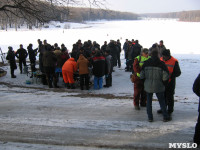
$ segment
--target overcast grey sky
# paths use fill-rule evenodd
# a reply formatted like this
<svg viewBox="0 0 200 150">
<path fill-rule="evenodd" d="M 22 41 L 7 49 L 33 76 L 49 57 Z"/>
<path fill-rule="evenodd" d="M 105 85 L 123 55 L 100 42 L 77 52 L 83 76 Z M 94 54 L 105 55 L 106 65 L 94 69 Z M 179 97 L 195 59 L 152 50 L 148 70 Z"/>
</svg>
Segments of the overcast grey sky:
<svg viewBox="0 0 200 150">
<path fill-rule="evenodd" d="M 126 11 L 130 12 L 139 13 L 146 13 L 169 12 L 173 12 L 191 10 L 200 10 L 200 0 L 107 0 L 108 4 L 108 8 L 112 10 Z"/>
</svg>

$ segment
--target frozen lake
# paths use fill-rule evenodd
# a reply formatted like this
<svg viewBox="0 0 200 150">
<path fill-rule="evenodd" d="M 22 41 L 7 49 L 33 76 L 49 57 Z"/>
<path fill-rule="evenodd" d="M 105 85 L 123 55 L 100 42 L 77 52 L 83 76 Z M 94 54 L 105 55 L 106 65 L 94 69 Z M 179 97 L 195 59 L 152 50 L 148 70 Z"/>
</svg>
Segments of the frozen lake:
<svg viewBox="0 0 200 150">
<path fill-rule="evenodd" d="M 42 40 L 46 39 L 51 44 L 57 43 L 60 44 L 64 43 L 70 51 L 72 49 L 72 45 L 79 39 L 83 41 L 89 40 L 96 41 L 102 45 L 104 41 L 110 41 L 111 39 L 115 40 L 120 39 L 122 44 L 124 43 L 125 39 L 138 39 L 140 43 L 143 47 L 148 48 L 152 46 L 152 44 L 163 40 L 166 47 L 171 50 L 172 54 L 200 54 L 200 47 L 198 35 L 200 35 L 200 28 L 199 30 L 200 23 L 188 22 L 180 22 L 176 20 L 163 20 L 154 19 L 150 20 L 126 21 L 104 21 L 88 22 L 84 24 L 72 23 L 56 23 L 54 22 L 50 24 L 50 28 L 41 30 L 39 29 L 28 30 L 26 29 L 19 29 L 18 31 L 14 31 L 14 29 L 9 29 L 9 31 L 0 31 L 1 34 L 0 39 L 0 46 L 5 53 L 8 46 L 13 46 L 16 51 L 20 44 L 24 44 L 25 49 L 29 43 L 33 43 L 34 47 L 37 47 L 37 38 Z M 56 28 L 55 25 L 60 25 L 62 28 Z M 69 29 L 63 29 L 68 25 Z"/>
</svg>

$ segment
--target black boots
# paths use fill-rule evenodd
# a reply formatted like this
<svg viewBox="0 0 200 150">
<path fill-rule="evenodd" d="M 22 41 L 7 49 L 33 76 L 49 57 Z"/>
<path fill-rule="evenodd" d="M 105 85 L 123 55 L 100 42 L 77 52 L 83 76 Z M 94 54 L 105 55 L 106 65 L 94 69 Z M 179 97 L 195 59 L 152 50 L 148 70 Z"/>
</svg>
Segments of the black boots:
<svg viewBox="0 0 200 150">
<path fill-rule="evenodd" d="M 70 83 L 71 89 L 75 89 L 75 84 L 73 82 L 71 85 Z"/>
<path fill-rule="evenodd" d="M 16 78 L 16 76 L 15 75 L 11 75 L 11 78 Z"/>
<path fill-rule="evenodd" d="M 57 79 L 53 79 L 54 88 L 59 88 L 59 86 L 57 84 L 58 80 Z"/>
<path fill-rule="evenodd" d="M 16 78 L 16 76 L 14 74 L 14 69 L 11 69 L 11 78 Z"/>
<path fill-rule="evenodd" d="M 70 84 L 69 83 L 65 83 L 65 87 L 68 89 L 70 89 Z"/>
<path fill-rule="evenodd" d="M 67 87 L 67 89 L 75 89 L 75 84 L 74 83 L 70 84 L 71 83 L 65 83 L 65 87 Z"/>
<path fill-rule="evenodd" d="M 103 86 L 106 87 L 107 87 L 107 88 L 111 86 L 112 86 L 112 74 L 109 74 L 106 78 L 106 85 Z"/>
</svg>

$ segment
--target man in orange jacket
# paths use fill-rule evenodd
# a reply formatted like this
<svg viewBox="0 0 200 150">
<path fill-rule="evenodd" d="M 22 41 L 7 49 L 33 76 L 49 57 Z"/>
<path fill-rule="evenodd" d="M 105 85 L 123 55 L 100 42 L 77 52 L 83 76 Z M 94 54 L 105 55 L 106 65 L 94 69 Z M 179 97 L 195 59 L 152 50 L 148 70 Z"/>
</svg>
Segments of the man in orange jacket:
<svg viewBox="0 0 200 150">
<path fill-rule="evenodd" d="M 166 102 L 168 113 L 168 114 L 172 115 L 171 114 L 174 110 L 174 99 L 175 89 L 176 81 L 176 77 L 179 77 L 181 74 L 181 72 L 178 61 L 177 59 L 171 56 L 170 51 L 169 49 L 165 49 L 162 53 L 163 57 L 160 58 L 166 65 L 169 71 L 169 79 L 168 83 L 165 87 L 165 96 Z M 156 111 L 159 113 L 162 113 L 162 111 L 160 110 Z"/>
<path fill-rule="evenodd" d="M 62 68 L 63 79 L 68 89 L 71 88 L 71 89 L 75 89 L 74 80 L 73 75 L 75 71 L 76 73 L 77 69 L 77 64 L 74 58 L 72 56 L 71 58 L 67 60 L 64 64 Z"/>
</svg>

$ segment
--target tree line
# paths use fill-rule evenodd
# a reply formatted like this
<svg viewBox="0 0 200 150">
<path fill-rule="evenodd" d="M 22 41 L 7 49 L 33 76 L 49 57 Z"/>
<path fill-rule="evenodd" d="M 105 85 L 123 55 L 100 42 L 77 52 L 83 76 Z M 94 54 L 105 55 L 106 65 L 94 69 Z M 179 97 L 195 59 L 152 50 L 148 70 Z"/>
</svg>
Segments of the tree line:
<svg viewBox="0 0 200 150">
<path fill-rule="evenodd" d="M 177 18 L 180 20 L 178 21 L 194 22 L 200 22 L 200 10 L 194 10 L 192 11 L 185 11 L 179 12 L 163 13 L 154 13 L 142 14 L 139 16 L 143 17 L 158 18 Z"/>
</svg>

